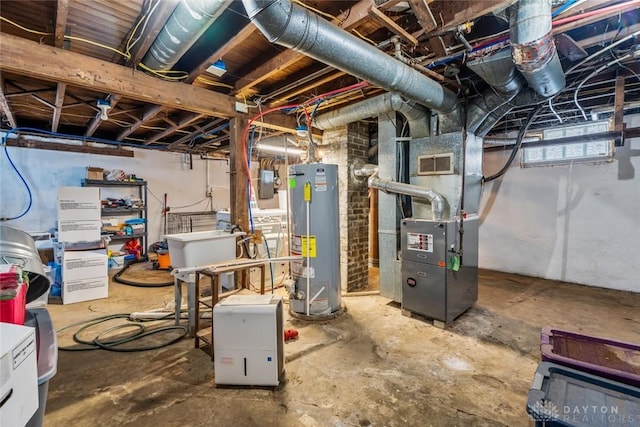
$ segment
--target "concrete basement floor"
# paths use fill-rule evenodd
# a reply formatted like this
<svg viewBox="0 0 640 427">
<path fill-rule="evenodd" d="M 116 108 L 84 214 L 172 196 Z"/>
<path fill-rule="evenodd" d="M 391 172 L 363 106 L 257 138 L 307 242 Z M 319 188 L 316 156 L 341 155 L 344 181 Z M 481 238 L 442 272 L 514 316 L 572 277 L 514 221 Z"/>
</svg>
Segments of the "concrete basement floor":
<svg viewBox="0 0 640 427">
<path fill-rule="evenodd" d="M 446 330 L 438 329 L 423 321 L 402 316 L 400 308 L 381 296 L 344 297 L 348 311 L 343 316 L 327 322 L 307 323 L 286 316 L 285 328 L 296 328 L 300 334 L 298 340 L 285 344 L 286 380 L 277 390 L 256 388 L 215 388 L 211 357 L 187 338 L 171 346 L 147 352 L 117 353 L 107 351 L 59 352 L 58 374 L 50 380 L 45 426 L 306 426 L 527 426 L 529 422 L 525 409 L 527 394 L 539 357 L 539 332 L 544 325 L 640 343 L 640 294 L 608 290 L 489 271 L 481 271 L 479 302 Z M 112 283 L 108 299 L 68 305 L 48 305 L 57 328 L 97 316 L 158 308 L 173 299 L 173 287 L 139 288 Z M 71 344 L 70 333 L 65 332 L 58 338 L 61 345 Z M 102 324 L 94 332 L 106 329 Z"/>
</svg>

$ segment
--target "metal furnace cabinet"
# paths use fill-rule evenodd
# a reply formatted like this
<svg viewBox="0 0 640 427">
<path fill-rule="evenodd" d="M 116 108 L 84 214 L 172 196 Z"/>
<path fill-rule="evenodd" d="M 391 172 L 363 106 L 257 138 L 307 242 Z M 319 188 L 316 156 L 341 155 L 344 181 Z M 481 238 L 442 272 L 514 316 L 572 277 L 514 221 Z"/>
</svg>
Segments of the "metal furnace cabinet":
<svg viewBox="0 0 640 427">
<path fill-rule="evenodd" d="M 284 375 L 284 351 L 283 306 L 282 297 L 275 295 L 232 295 L 215 305 L 213 311 L 213 323 L 215 380 L 215 384 L 236 385 L 277 386 Z"/>
<path fill-rule="evenodd" d="M 401 222 L 402 267 L 402 308 L 409 311 L 446 323 L 450 322 L 469 308 L 477 301 L 478 289 L 478 216 L 470 216 L 462 221 L 433 221 L 418 219 L 406 219 Z"/>
</svg>

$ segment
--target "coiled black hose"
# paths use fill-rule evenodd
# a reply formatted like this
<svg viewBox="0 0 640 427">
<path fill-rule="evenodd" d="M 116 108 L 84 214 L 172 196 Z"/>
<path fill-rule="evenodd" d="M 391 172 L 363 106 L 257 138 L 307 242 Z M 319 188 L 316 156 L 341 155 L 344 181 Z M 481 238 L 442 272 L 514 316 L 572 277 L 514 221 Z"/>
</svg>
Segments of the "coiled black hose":
<svg viewBox="0 0 640 427">
<path fill-rule="evenodd" d="M 90 340 L 81 339 L 80 334 L 92 326 L 115 319 L 129 319 L 129 314 L 113 314 L 75 323 L 58 330 L 58 334 L 72 327 L 82 325 L 73 335 L 73 341 L 85 347 L 65 347 L 59 346 L 58 349 L 62 351 L 84 351 L 101 349 L 116 352 L 129 352 L 148 351 L 168 346 L 177 342 L 187 335 L 188 331 L 187 327 L 179 325 L 164 326 L 148 330 L 143 323 L 162 321 L 166 319 L 155 319 L 154 320 L 130 322 L 115 326 L 99 333 L 94 339 Z M 181 331 L 180 335 L 162 343 L 147 346 L 119 348 L 122 345 L 149 336 L 170 331 Z M 137 331 L 124 337 L 116 339 L 108 340 L 102 339 L 105 335 L 117 330 L 132 327 L 136 327 Z M 166 318 L 173 318 L 174 314 L 169 312 Z"/>
</svg>

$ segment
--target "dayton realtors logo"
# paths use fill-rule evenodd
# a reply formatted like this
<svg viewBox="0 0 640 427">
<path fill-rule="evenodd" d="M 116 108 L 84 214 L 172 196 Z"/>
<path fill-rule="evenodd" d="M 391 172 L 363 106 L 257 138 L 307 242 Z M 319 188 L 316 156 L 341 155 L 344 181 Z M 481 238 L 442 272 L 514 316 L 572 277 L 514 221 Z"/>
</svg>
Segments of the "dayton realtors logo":
<svg viewBox="0 0 640 427">
<path fill-rule="evenodd" d="M 605 425 L 613 423 L 620 425 L 626 424 L 633 425 L 640 419 L 640 414 L 634 414 L 620 413 L 618 406 L 593 405 L 581 405 L 571 406 L 567 405 L 559 407 L 549 400 L 535 402 L 531 416 L 534 421 L 544 422 L 553 421 L 561 421 L 566 423 L 593 424 L 594 426 Z"/>
<path fill-rule="evenodd" d="M 587 424 L 592 423 L 595 425 L 604 425 L 614 423 L 618 425 L 624 424 L 635 425 L 636 421 L 640 420 L 639 414 L 620 413 L 619 406 L 593 405 L 577 405 L 575 406 L 564 406 L 562 412 L 562 420 L 566 422 Z"/>
</svg>

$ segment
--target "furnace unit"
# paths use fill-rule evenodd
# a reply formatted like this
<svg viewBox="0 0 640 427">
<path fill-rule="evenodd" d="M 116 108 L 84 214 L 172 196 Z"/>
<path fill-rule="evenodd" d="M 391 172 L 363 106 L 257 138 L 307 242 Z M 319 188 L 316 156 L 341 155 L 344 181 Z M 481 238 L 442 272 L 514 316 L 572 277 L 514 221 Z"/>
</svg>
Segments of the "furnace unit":
<svg viewBox="0 0 640 427">
<path fill-rule="evenodd" d="M 478 216 L 474 215 L 451 221 L 439 221 L 416 219 L 406 219 L 401 222 L 402 266 L 402 308 L 412 313 L 416 313 L 440 322 L 439 326 L 443 326 L 452 321 L 476 302 L 478 293 L 477 281 L 478 251 Z"/>
</svg>

